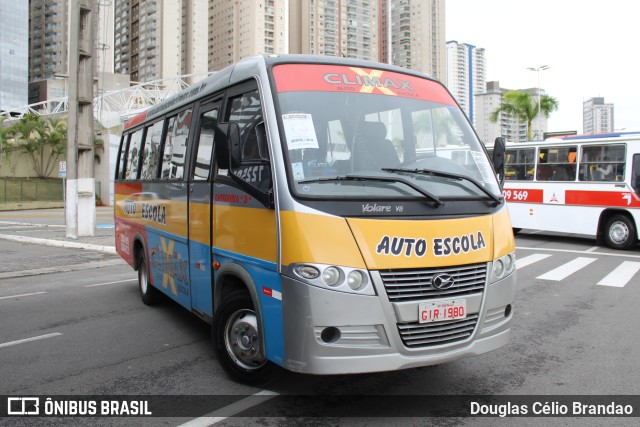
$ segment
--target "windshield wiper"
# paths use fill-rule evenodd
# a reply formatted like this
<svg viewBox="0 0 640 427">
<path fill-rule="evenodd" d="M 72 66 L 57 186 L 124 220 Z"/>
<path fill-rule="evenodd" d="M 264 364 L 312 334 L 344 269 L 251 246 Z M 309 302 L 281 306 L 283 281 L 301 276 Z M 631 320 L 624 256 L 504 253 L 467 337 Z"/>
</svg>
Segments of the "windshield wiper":
<svg viewBox="0 0 640 427">
<path fill-rule="evenodd" d="M 497 196 L 489 191 L 476 180 L 473 178 L 468 176 L 445 172 L 443 172 L 427 169 L 418 169 L 396 168 L 382 168 L 382 171 L 389 172 L 398 172 L 441 177 L 459 180 L 465 180 L 473 184 L 495 202 L 495 206 L 499 205 L 502 201 L 502 198 Z"/>
<path fill-rule="evenodd" d="M 321 177 L 313 179 L 298 181 L 299 184 L 304 184 L 328 182 L 353 181 L 371 181 L 386 182 L 401 183 L 409 187 L 434 202 L 434 207 L 444 206 L 444 204 L 439 197 L 427 191 L 410 181 L 402 178 L 394 177 L 386 177 L 363 175 L 357 175 L 352 174 L 348 175 L 345 175 L 329 177 Z"/>
</svg>

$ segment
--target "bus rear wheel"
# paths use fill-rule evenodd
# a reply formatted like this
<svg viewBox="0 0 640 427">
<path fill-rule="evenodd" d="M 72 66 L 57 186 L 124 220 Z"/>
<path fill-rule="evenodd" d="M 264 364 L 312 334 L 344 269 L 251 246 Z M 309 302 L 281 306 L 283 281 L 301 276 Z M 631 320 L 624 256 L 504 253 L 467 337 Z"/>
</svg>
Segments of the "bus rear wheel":
<svg viewBox="0 0 640 427">
<path fill-rule="evenodd" d="M 636 231 L 633 222 L 626 215 L 613 215 L 607 222 L 605 228 L 605 234 L 604 236 L 607 246 L 616 249 L 628 249 L 635 245 L 636 241 Z"/>
<path fill-rule="evenodd" d="M 236 292 L 227 296 L 215 313 L 212 330 L 214 347 L 222 368 L 233 378 L 248 384 L 263 384 L 275 378 L 278 367 L 265 358 L 263 349 L 261 347 L 262 339 L 257 317 L 250 297 L 244 292 Z"/>
<path fill-rule="evenodd" d="M 154 305 L 158 303 L 160 299 L 160 292 L 154 287 L 150 284 L 149 277 L 149 270 L 147 265 L 146 256 L 141 252 L 139 256 L 138 263 L 138 281 L 141 298 L 144 304 L 149 305 Z"/>
</svg>

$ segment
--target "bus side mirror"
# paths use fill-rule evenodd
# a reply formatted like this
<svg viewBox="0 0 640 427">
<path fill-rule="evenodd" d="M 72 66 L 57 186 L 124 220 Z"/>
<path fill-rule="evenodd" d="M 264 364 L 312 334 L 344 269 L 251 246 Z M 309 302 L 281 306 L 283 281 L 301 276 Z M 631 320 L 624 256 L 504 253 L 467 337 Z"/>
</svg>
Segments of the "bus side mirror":
<svg viewBox="0 0 640 427">
<path fill-rule="evenodd" d="M 240 131 L 239 127 L 237 123 L 228 123 L 227 140 L 227 144 L 229 152 L 229 161 L 231 169 L 237 168 L 241 165 L 242 161 L 242 151 L 240 135 Z"/>
<path fill-rule="evenodd" d="M 505 154 L 506 148 L 504 138 L 498 136 L 495 140 L 492 156 L 492 160 L 494 171 L 498 174 L 500 181 L 501 188 L 503 186 L 505 177 L 504 171 L 505 163 Z"/>
<path fill-rule="evenodd" d="M 266 130 L 264 120 L 256 125 L 255 132 L 256 130 L 256 136 L 258 148 L 258 153 L 260 160 L 268 162 L 269 160 L 269 156 L 267 143 Z"/>
<path fill-rule="evenodd" d="M 229 151 L 227 147 L 228 123 L 218 123 L 215 128 L 214 139 L 215 155 L 218 166 L 221 169 L 229 169 Z"/>
</svg>

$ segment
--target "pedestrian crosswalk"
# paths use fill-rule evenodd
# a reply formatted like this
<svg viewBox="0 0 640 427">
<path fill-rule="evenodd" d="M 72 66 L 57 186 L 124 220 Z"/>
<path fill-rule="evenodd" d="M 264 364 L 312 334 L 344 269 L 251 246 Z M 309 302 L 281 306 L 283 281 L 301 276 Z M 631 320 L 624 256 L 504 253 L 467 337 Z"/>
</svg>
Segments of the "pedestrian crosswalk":
<svg viewBox="0 0 640 427">
<path fill-rule="evenodd" d="M 529 255 L 519 256 L 516 262 L 516 266 L 518 270 L 524 269 L 534 265 L 543 273 L 535 277 L 538 279 L 553 282 L 560 282 L 571 277 L 571 276 L 588 267 L 602 265 L 588 272 L 594 278 L 595 285 L 622 288 L 634 281 L 640 283 L 640 261 L 623 261 L 615 260 L 612 264 L 612 260 L 604 261 L 596 257 L 589 257 L 577 256 L 567 259 L 566 255 L 557 257 L 548 253 L 534 253 Z M 544 264 L 537 264 L 545 260 Z"/>
</svg>

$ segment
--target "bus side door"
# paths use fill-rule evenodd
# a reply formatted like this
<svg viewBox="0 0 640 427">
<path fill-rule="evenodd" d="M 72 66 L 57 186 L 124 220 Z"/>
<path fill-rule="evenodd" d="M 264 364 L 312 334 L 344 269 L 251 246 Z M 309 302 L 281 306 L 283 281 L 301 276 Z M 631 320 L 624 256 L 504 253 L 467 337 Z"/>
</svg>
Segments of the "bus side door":
<svg viewBox="0 0 640 427">
<path fill-rule="evenodd" d="M 198 122 L 194 143 L 191 170 L 189 178 L 188 212 L 189 218 L 189 261 L 192 309 L 202 317 L 211 317 L 213 313 L 212 308 L 212 252 L 211 247 L 212 187 L 214 156 L 214 133 L 220 112 L 221 98 L 213 101 L 201 104 L 198 115 Z"/>
</svg>

